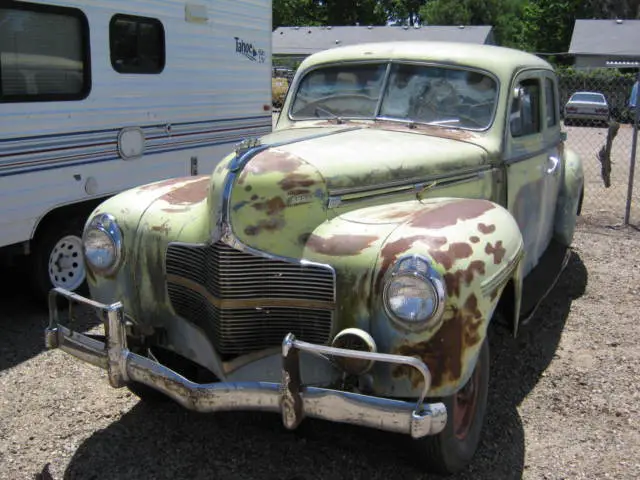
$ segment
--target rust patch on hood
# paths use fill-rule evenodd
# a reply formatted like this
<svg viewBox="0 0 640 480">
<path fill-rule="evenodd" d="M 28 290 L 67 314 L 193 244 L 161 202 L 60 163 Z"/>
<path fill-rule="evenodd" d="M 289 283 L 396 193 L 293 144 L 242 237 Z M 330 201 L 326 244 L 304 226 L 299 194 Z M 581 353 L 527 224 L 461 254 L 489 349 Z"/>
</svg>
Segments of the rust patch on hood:
<svg viewBox="0 0 640 480">
<path fill-rule="evenodd" d="M 277 214 L 284 210 L 286 207 L 284 200 L 280 197 L 276 197 L 264 202 L 258 202 L 253 204 L 253 208 L 259 211 L 266 211 L 266 215 L 272 216 Z"/>
<path fill-rule="evenodd" d="M 446 128 L 437 126 L 422 124 L 412 124 L 410 129 L 407 124 L 382 120 L 376 120 L 376 122 L 368 126 L 368 128 L 399 132 L 412 134 L 422 134 L 447 139 L 463 141 L 472 139 L 478 137 L 475 133 L 467 130 Z"/>
<path fill-rule="evenodd" d="M 257 236 L 263 231 L 271 232 L 279 230 L 285 227 L 285 223 L 284 219 L 280 217 L 277 217 L 266 220 L 262 220 L 256 225 L 246 227 L 244 231 L 246 235 L 253 236 Z"/>
<path fill-rule="evenodd" d="M 490 202 L 485 200 L 467 199 L 462 199 L 449 202 L 427 211 L 417 213 L 412 219 L 410 223 L 412 226 L 426 228 L 442 228 L 455 225 L 460 220 L 468 220 L 479 217 L 485 213 L 496 207 Z"/>
<path fill-rule="evenodd" d="M 325 238 L 312 234 L 307 241 L 307 247 L 317 253 L 332 256 L 352 256 L 360 253 L 371 246 L 380 237 L 372 235 L 350 235 L 346 234 L 333 236 Z"/>
<path fill-rule="evenodd" d="M 310 187 L 316 183 L 314 179 L 310 178 L 310 176 L 305 174 L 291 173 L 284 178 L 278 183 L 284 191 L 290 191 L 296 189 L 301 189 Z"/>
<path fill-rule="evenodd" d="M 479 243 L 480 239 L 479 237 L 475 236 L 471 236 L 470 239 L 471 242 L 474 243 Z"/>
<path fill-rule="evenodd" d="M 492 255 L 494 259 L 494 264 L 500 264 L 506 253 L 506 249 L 502 246 L 504 242 L 500 241 L 497 241 L 494 247 L 488 242 L 485 248 L 485 251 L 488 255 Z"/>
<path fill-rule="evenodd" d="M 197 180 L 192 181 L 176 189 L 166 193 L 159 198 L 172 205 L 189 204 L 198 203 L 206 199 L 209 189 L 209 176 L 205 176 Z"/>
<path fill-rule="evenodd" d="M 412 356 L 419 358 L 426 363 L 432 374 L 432 388 L 440 388 L 446 383 L 458 382 L 462 374 L 465 349 L 475 346 L 480 341 L 479 328 L 482 323 L 482 316 L 479 310 L 476 295 L 471 293 L 460 310 L 451 306 L 450 317 L 445 320 L 441 328 L 429 340 L 411 345 L 407 344 L 399 346 L 393 353 L 401 355 Z M 408 376 L 414 388 L 418 388 L 422 382 L 422 376 L 412 368 L 403 365 L 394 368 L 393 372 L 394 378 Z"/>
<path fill-rule="evenodd" d="M 305 163 L 300 158 L 290 153 L 279 150 L 268 149 L 250 160 L 243 170 L 237 184 L 243 184 L 248 174 L 259 175 L 276 172 L 289 173 L 294 171 Z"/>
</svg>

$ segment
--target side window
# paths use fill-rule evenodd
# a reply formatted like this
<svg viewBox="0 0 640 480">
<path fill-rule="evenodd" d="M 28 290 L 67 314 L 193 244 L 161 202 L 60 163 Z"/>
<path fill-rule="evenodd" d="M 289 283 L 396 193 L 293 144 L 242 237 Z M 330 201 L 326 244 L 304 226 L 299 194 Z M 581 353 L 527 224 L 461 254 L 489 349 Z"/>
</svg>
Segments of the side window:
<svg viewBox="0 0 640 480">
<path fill-rule="evenodd" d="M 0 103 L 81 100 L 89 94 L 91 81 L 89 54 L 89 32 L 87 19 L 79 9 L 19 2 L 3 2 L 0 6 Z"/>
<path fill-rule="evenodd" d="M 111 18 L 109 33 L 110 37 L 110 50 L 111 62 L 114 70 L 120 73 L 147 74 L 157 74 L 163 71 L 165 64 L 165 34 L 163 26 L 159 20 L 151 18 L 118 14 Z"/>
<path fill-rule="evenodd" d="M 547 78 L 545 80 L 545 88 L 546 110 L 546 127 L 554 127 L 557 123 L 556 100 L 555 89 L 554 83 L 551 79 Z"/>
<path fill-rule="evenodd" d="M 519 93 L 518 97 L 513 100 L 510 116 L 510 128 L 512 137 L 516 138 L 541 132 L 541 91 L 539 81 L 535 79 L 521 81 L 517 87 Z"/>
</svg>

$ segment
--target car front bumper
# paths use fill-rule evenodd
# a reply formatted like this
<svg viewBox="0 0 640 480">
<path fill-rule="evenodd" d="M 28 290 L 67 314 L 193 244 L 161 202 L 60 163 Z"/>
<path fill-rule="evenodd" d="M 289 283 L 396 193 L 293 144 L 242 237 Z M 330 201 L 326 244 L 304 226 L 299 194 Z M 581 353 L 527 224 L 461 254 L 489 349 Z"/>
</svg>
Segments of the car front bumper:
<svg viewBox="0 0 640 480">
<path fill-rule="evenodd" d="M 118 302 L 107 306 L 60 288 L 51 290 L 49 301 L 50 325 L 45 331 L 45 344 L 48 349 L 58 348 L 79 359 L 106 370 L 112 387 L 119 388 L 130 382 L 138 382 L 158 390 L 187 409 L 202 412 L 249 410 L 281 413 L 285 427 L 295 429 L 306 416 L 341 423 L 346 423 L 411 435 L 414 439 L 437 434 L 444 429 L 447 419 L 446 407 L 441 403 L 423 403 L 431 382 L 430 370 L 423 362 L 413 357 L 357 351 L 312 344 L 297 340 L 289 333 L 282 341 L 282 383 L 257 382 L 197 384 L 156 361 L 129 351 L 127 344 L 123 306 Z M 418 370 L 424 376 L 424 390 L 416 403 L 370 396 L 349 392 L 303 385 L 300 373 L 299 356 L 300 350 L 326 357 L 339 356 L 408 365 Z M 59 322 L 59 309 L 57 300 L 59 296 L 94 309 L 104 323 L 105 335 L 104 342 L 68 329 Z"/>
</svg>

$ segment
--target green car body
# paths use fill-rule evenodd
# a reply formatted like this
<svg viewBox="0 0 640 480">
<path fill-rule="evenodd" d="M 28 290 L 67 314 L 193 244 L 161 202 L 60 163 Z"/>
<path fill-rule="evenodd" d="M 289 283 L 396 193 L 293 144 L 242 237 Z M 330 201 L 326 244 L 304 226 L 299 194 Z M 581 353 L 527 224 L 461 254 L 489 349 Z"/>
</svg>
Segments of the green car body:
<svg viewBox="0 0 640 480">
<path fill-rule="evenodd" d="M 335 48 L 308 57 L 299 67 L 273 132 L 228 154 L 210 175 L 172 179 L 126 191 L 102 203 L 91 216 L 109 213 L 121 229 L 122 243 L 117 269 L 104 274 L 87 264 L 92 299 L 105 304 L 122 301 L 132 337 L 147 339 L 208 369 L 221 381 L 280 381 L 281 339 L 291 331 L 301 340 L 328 345 L 345 329 L 356 328 L 371 336 L 377 352 L 415 357 L 427 364 L 431 374 L 428 398 L 454 396 L 471 377 L 491 322 L 498 309 L 517 333 L 525 278 L 535 268 L 551 241 L 570 246 L 584 184 L 580 158 L 565 147 L 559 116 L 557 80 L 550 64 L 530 54 L 498 47 L 429 43 L 387 43 Z M 484 121 L 463 125 L 463 116 L 428 123 L 381 115 L 370 118 L 361 111 L 384 108 L 384 101 L 370 94 L 342 92 L 339 97 L 295 98 L 307 76 L 330 66 L 342 78 L 368 64 L 383 72 L 404 64 L 445 67 L 455 82 L 463 82 L 461 72 L 474 71 L 489 78 L 495 95 Z M 402 321 L 389 311 L 385 290 L 401 260 L 417 255 L 443 286 L 436 314 L 427 322 Z M 390 398 L 418 398 L 424 386 L 423 378 L 407 365 L 373 362 L 358 379 L 361 389 L 372 396 Z M 302 379 L 314 385 L 339 387 L 345 374 L 335 363 L 312 357 L 301 360 Z M 295 266 L 290 277 L 276 270 L 281 263 Z M 206 266 L 214 259 L 232 266 L 218 269 Z M 250 257 L 260 257 L 267 266 L 258 271 Z M 242 273 L 246 263 L 250 278 L 243 280 Z"/>
</svg>

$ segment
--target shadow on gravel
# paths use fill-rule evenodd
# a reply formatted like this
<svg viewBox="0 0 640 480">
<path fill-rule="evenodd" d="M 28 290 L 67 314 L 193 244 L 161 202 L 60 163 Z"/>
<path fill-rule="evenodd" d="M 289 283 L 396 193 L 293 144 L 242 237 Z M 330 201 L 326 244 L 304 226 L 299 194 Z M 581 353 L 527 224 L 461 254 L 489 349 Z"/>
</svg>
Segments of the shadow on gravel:
<svg viewBox="0 0 640 480">
<path fill-rule="evenodd" d="M 96 432 L 79 447 L 69 464 L 64 478 L 109 478 L 225 479 L 248 478 L 291 480 L 337 478 L 439 478 L 420 474 L 418 460 L 408 447 L 410 440 L 400 435 L 306 419 L 298 431 L 290 432 L 283 429 L 279 415 L 252 413 L 225 413 L 206 415 L 189 412 L 172 403 L 153 405 L 139 403 L 118 421 L 103 430 Z M 554 357 L 572 302 L 584 293 L 587 282 L 587 271 L 579 256 L 574 253 L 565 272 L 530 324 L 522 330 L 518 340 L 496 330 L 491 340 L 493 366 L 487 424 L 482 445 L 468 470 L 452 478 L 461 479 L 520 479 L 525 469 L 525 443 L 523 422 L 516 408 L 534 387 Z"/>
<path fill-rule="evenodd" d="M 0 263 L 5 281 L 0 293 L 0 342 L 0 371 L 10 368 L 40 353 L 44 348 L 44 338 L 43 331 L 49 321 L 46 308 L 43 304 L 39 304 L 33 297 L 27 274 L 27 270 L 19 265 L 9 266 Z"/>
<path fill-rule="evenodd" d="M 28 270 L 24 265 L 18 264 L 9 266 L 0 262 L 0 271 L 5 279 L 5 283 L 0 290 L 0 351 L 0 371 L 13 367 L 37 355 L 45 350 L 44 341 L 44 330 L 49 323 L 48 309 L 45 302 L 35 297 L 32 291 L 28 275 Z M 75 328 L 83 332 L 91 328 L 97 324 L 90 316 L 84 315 L 80 322 L 75 324 Z"/>
</svg>

